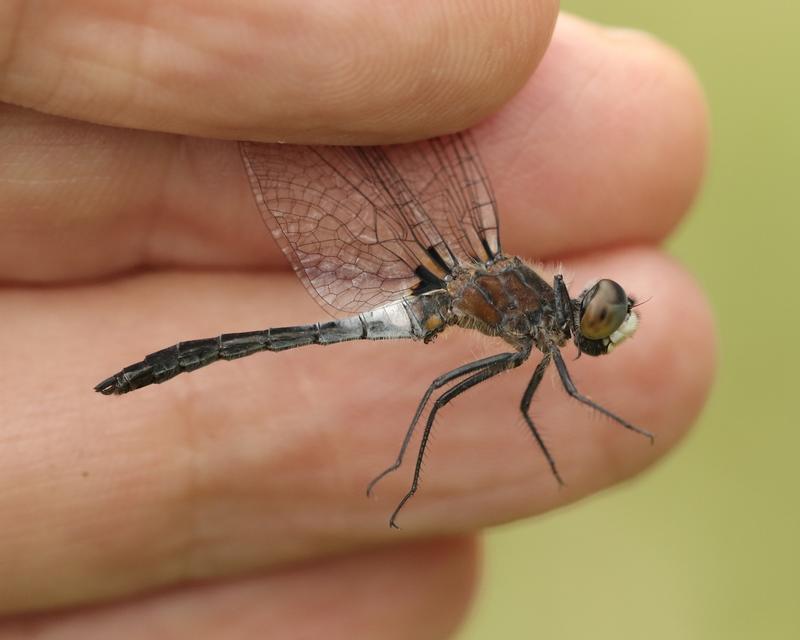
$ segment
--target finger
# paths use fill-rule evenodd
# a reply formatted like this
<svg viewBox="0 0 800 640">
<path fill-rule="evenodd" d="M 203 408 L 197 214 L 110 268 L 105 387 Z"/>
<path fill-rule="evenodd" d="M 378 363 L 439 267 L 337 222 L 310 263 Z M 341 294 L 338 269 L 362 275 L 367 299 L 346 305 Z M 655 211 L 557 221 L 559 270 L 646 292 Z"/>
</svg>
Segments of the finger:
<svg viewBox="0 0 800 640">
<path fill-rule="evenodd" d="M 5 8 L 0 35 L 5 63 L 0 72 L 0 100 L 46 112 L 99 123 L 200 136 L 296 142 L 367 143 L 380 139 L 406 139 L 424 137 L 468 126 L 496 108 L 523 84 L 543 54 L 555 21 L 558 3 L 552 0 L 495 2 L 379 3 L 356 1 L 291 3 L 280 0 L 241 0 L 217 5 L 179 0 L 159 4 L 158 10 L 144 10 L 139 2 L 99 3 L 85 0 L 27 7 L 21 1 Z"/>
<path fill-rule="evenodd" d="M 121 603 L 90 607 L 65 613 L 33 614 L 0 620 L 0 640 L 34 637 L 45 639 L 79 640 L 142 638 L 144 628 L 147 636 L 165 639 L 190 637 L 200 640 L 224 637 L 231 640 L 268 636 L 278 638 L 326 638 L 331 640 L 356 638 L 417 639 L 449 638 L 464 616 L 474 587 L 476 558 L 474 541 L 465 539 L 444 540 L 411 544 L 282 569 L 267 575 L 230 582 L 183 587 Z"/>
<path fill-rule="evenodd" d="M 364 498 L 365 484 L 392 462 L 414 409 L 430 380 L 454 367 L 510 347 L 452 328 L 433 345 L 408 342 L 357 343 L 258 355 L 233 363 L 222 363 L 115 399 L 90 391 L 96 382 L 147 353 L 180 340 L 269 326 L 288 326 L 319 318 L 319 311 L 292 276 L 160 274 L 90 287 L 4 292 L 0 401 L 5 417 L 0 446 L 6 453 L 0 483 L 15 490 L 0 493 L 0 518 L 4 523 L 0 559 L 6 578 L 0 585 L 0 603 L 35 597 L 41 602 L 93 598 L 196 578 L 236 574 L 284 562 L 398 538 L 387 526 L 389 516 L 411 481 L 416 443 L 404 467 L 378 486 L 378 500 Z M 694 419 L 707 393 L 713 370 L 713 334 L 708 306 L 691 279 L 668 259 L 651 249 L 633 249 L 573 263 L 568 275 L 574 296 L 588 277 L 613 277 L 646 303 L 639 333 L 607 357 L 567 361 L 580 391 L 657 437 L 655 446 L 567 398 L 551 373 L 535 397 L 533 414 L 568 486 L 559 490 L 542 456 L 523 426 L 518 406 L 534 362 L 469 392 L 439 415 L 421 491 L 401 514 L 400 523 L 413 536 L 468 530 L 547 510 L 581 497 L 631 475 L 667 451 Z"/>
<path fill-rule="evenodd" d="M 615 244 L 661 241 L 685 212 L 697 190 L 704 164 L 706 119 L 702 95 L 690 70 L 673 52 L 644 36 L 609 36 L 606 31 L 572 19 L 562 18 L 541 70 L 510 105 L 476 131 L 477 142 L 494 186 L 500 210 L 502 236 L 507 252 L 544 258 Z M 28 111 L 9 111 L 0 135 L 11 158 L 0 166 L 0 227 L 0 278 L 25 281 L 70 280 L 105 275 L 145 266 L 287 266 L 257 215 L 237 151 L 233 144 L 90 126 L 72 121 L 50 119 Z"/>
</svg>

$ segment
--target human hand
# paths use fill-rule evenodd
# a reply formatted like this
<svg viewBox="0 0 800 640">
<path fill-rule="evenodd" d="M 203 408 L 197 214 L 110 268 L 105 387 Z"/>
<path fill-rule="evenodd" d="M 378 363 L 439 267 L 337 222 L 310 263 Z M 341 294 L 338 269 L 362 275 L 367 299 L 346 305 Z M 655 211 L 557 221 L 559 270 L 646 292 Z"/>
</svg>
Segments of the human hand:
<svg viewBox="0 0 800 640">
<path fill-rule="evenodd" d="M 392 16 L 390 7 L 347 10 L 345 3 L 283 6 L 242 1 L 219 8 L 171 1 L 150 10 L 87 2 L 22 12 L 4 24 L 6 47 L 0 110 L 0 266 L 2 319 L 0 550 L 0 639 L 38 630 L 46 637 L 249 637 L 269 632 L 277 637 L 444 637 L 464 614 L 474 581 L 474 530 L 572 501 L 642 470 L 681 436 L 703 403 L 712 374 L 713 332 L 707 305 L 690 278 L 656 247 L 691 203 L 702 172 L 705 142 L 704 104 L 690 72 L 672 53 L 641 35 L 607 32 L 564 17 L 536 77 L 526 80 L 547 45 L 557 3 L 482 4 L 471 14 L 445 3 Z M 532 409 L 568 485 L 560 491 L 517 413 L 530 366 L 478 388 L 443 411 L 421 490 L 403 513 L 401 534 L 385 527 L 388 516 L 410 480 L 409 465 L 380 484 L 376 501 L 362 496 L 367 481 L 391 462 L 419 397 L 431 378 L 475 356 L 475 338 L 457 334 L 430 344 L 364 343 L 263 355 L 214 367 L 118 399 L 101 398 L 90 389 L 99 379 L 148 352 L 181 340 L 323 318 L 261 226 L 234 143 L 207 137 L 348 143 L 393 142 L 463 128 L 494 110 L 522 85 L 520 93 L 474 132 L 498 199 L 506 253 L 565 262 L 574 289 L 592 276 L 611 277 L 648 301 L 637 336 L 607 358 L 582 358 L 569 366 L 582 391 L 657 435 L 655 448 L 569 400 L 557 386 L 544 384 Z"/>
</svg>

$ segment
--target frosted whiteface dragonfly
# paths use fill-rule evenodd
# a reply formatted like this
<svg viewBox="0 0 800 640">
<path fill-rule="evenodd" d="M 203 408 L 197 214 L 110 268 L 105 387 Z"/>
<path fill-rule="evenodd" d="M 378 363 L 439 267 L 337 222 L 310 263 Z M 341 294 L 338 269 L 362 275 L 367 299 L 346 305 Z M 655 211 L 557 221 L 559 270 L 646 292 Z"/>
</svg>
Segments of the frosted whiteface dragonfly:
<svg viewBox="0 0 800 640">
<path fill-rule="evenodd" d="M 425 419 L 411 486 L 389 519 L 394 528 L 399 510 L 417 492 L 422 461 L 436 414 L 452 399 L 488 379 L 524 363 L 535 349 L 542 355 L 523 394 L 519 410 L 558 482 L 563 483 L 553 458 L 529 414 L 532 398 L 548 366 L 553 363 L 567 394 L 626 428 L 652 440 L 653 436 L 582 395 L 572 381 L 559 349 L 572 340 L 580 353 L 596 356 L 608 353 L 635 331 L 638 321 L 633 301 L 615 281 L 603 278 L 572 299 L 560 274 L 550 284 L 520 258 L 502 254 L 495 199 L 472 137 L 463 133 L 413 144 L 376 147 L 296 146 L 241 142 L 240 149 L 255 200 L 267 226 L 307 290 L 332 316 L 346 316 L 317 323 L 231 334 L 183 342 L 151 354 L 99 383 L 94 389 L 104 394 L 123 394 L 221 360 L 231 360 L 262 351 L 280 351 L 308 345 L 324 345 L 353 340 L 415 339 L 428 343 L 453 324 L 503 339 L 509 347 L 506 351 L 471 362 L 441 375 L 428 386 L 411 420 L 395 462 L 368 484 L 368 495 L 379 480 L 400 467 L 418 423 Z"/>
</svg>

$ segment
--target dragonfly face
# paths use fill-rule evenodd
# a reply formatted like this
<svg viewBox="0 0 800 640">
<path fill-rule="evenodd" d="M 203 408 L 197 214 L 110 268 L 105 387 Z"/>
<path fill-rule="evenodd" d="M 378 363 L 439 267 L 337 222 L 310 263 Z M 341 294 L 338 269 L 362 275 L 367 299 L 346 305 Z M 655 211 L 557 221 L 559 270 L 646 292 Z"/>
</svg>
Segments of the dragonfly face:
<svg viewBox="0 0 800 640">
<path fill-rule="evenodd" d="M 458 395 L 492 377 L 524 363 L 535 349 L 543 353 L 520 403 L 522 415 L 558 483 L 562 480 L 553 458 L 528 413 L 532 398 L 550 362 L 554 363 L 566 393 L 626 428 L 652 439 L 651 435 L 583 396 L 574 385 L 559 350 L 572 339 L 580 351 L 594 356 L 607 353 L 635 331 L 638 321 L 632 301 L 619 284 L 604 278 L 572 300 L 560 274 L 550 284 L 519 258 L 502 254 L 494 194 L 471 135 L 463 133 L 413 144 L 381 147 L 335 147 L 240 143 L 241 154 L 257 206 L 266 225 L 310 294 L 335 318 L 325 322 L 228 334 L 180 343 L 155 352 L 100 382 L 94 390 L 106 395 L 126 393 L 221 360 L 232 360 L 260 351 L 279 351 L 314 344 L 324 345 L 352 340 L 414 339 L 428 342 L 454 324 L 505 340 L 512 349 L 463 365 L 436 378 L 425 391 L 407 430 L 395 462 L 368 485 L 369 494 L 380 479 L 400 467 L 418 424 L 424 421 L 411 487 L 390 518 L 390 526 L 396 526 L 396 515 L 417 490 L 423 455 L 438 411 Z"/>
<path fill-rule="evenodd" d="M 627 296 L 623 288 L 613 280 L 602 279 L 584 291 L 579 297 L 579 334 L 577 345 L 581 352 L 591 355 L 600 355 L 609 353 L 624 340 L 632 336 L 638 326 L 638 316 L 633 310 L 634 300 Z"/>
</svg>

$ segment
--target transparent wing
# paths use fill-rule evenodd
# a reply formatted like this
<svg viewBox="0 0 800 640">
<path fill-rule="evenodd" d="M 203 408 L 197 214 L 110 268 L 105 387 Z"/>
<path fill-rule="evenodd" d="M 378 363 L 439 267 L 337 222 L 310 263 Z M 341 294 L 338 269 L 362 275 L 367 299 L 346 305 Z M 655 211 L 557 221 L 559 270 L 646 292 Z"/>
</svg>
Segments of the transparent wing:
<svg viewBox="0 0 800 640">
<path fill-rule="evenodd" d="M 471 139 L 465 133 L 415 144 L 378 147 L 345 147 L 299 146 L 242 142 L 240 148 L 256 201 L 266 224 L 305 286 L 328 312 L 357 313 L 420 290 L 435 288 L 454 267 L 467 261 L 485 261 L 499 253 L 497 221 L 491 189 Z"/>
<path fill-rule="evenodd" d="M 467 132 L 428 140 L 412 145 L 400 145 L 384 148 L 390 159 L 418 199 L 422 207 L 439 230 L 451 250 L 461 259 L 486 261 L 501 253 L 495 197 L 473 139 Z"/>
</svg>

